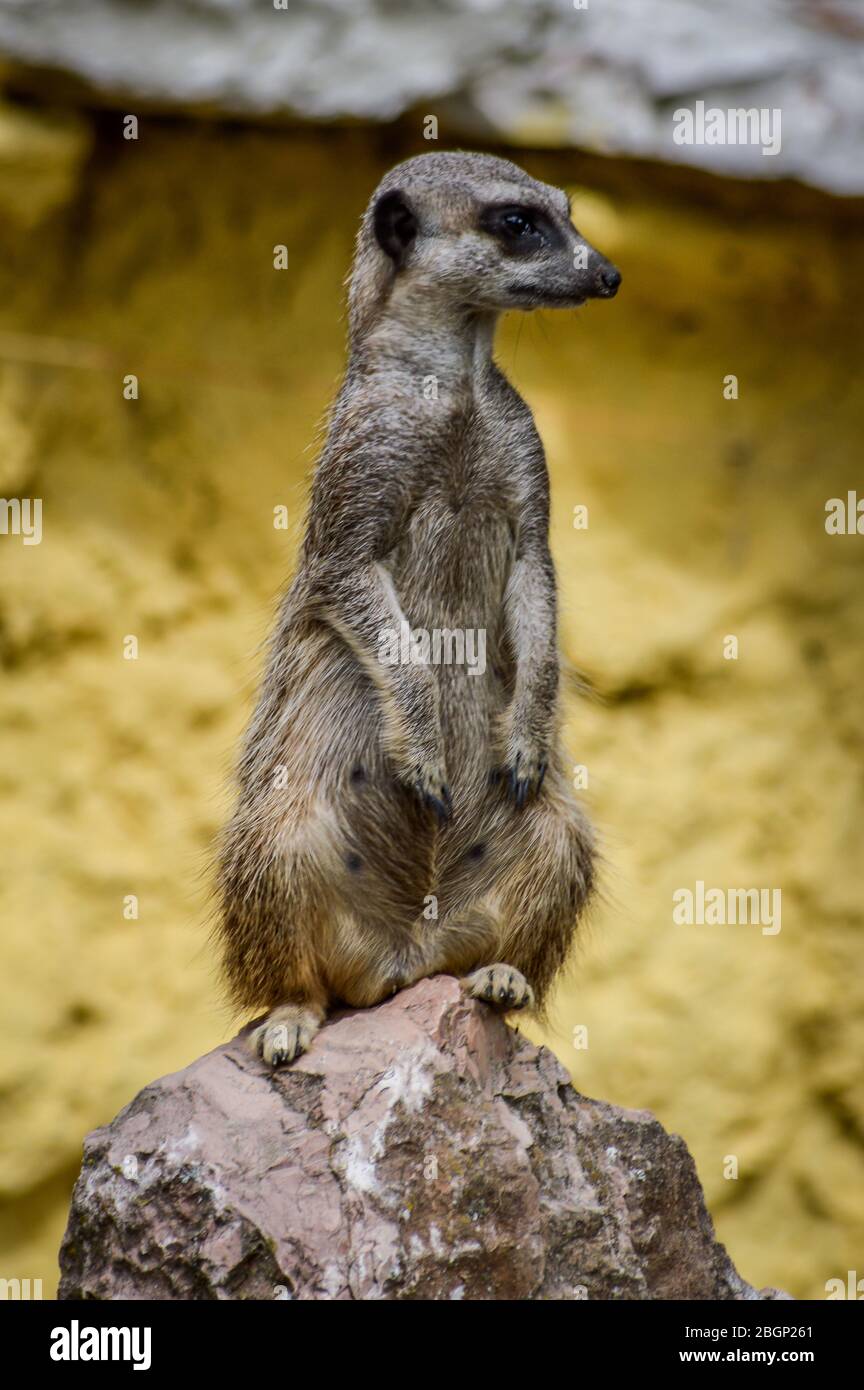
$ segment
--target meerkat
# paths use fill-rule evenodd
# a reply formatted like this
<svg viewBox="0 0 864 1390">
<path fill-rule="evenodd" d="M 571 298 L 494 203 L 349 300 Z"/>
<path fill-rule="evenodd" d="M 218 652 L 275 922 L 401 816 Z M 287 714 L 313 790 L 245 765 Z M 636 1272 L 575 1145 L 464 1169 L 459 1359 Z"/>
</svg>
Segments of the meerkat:
<svg viewBox="0 0 864 1390">
<path fill-rule="evenodd" d="M 317 467 L 299 565 L 278 617 L 260 694 L 241 752 L 236 807 L 218 854 L 219 933 L 229 990 L 238 1008 L 268 1013 L 248 1037 L 251 1048 L 272 1067 L 304 1052 L 332 1006 L 367 1007 L 435 972 L 457 975 L 466 993 L 505 1010 L 539 1009 L 565 956 L 594 882 L 594 835 L 572 792 L 559 742 L 555 575 L 549 548 L 549 483 L 544 451 L 529 408 L 492 359 L 495 324 L 502 311 L 571 306 L 616 295 L 621 273 L 574 229 L 567 196 L 500 157 L 467 153 L 431 153 L 406 160 L 385 175 L 361 220 L 349 286 L 349 360 Z M 415 644 L 409 660 L 382 659 L 382 633 L 443 632 L 451 647 L 438 664 Z M 485 634 L 486 670 L 452 659 L 455 633 Z"/>
</svg>

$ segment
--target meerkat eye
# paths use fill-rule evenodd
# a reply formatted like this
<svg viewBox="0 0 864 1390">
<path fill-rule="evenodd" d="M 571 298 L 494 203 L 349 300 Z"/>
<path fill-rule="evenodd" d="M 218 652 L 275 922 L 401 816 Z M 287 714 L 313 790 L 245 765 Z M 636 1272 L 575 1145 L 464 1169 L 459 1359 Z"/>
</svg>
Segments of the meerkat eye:
<svg viewBox="0 0 864 1390">
<path fill-rule="evenodd" d="M 494 205 L 484 209 L 480 218 L 481 229 L 495 236 L 512 253 L 526 253 L 534 251 L 552 241 L 552 229 L 547 218 L 537 210 L 527 207 Z"/>
<path fill-rule="evenodd" d="M 519 212 L 508 212 L 502 219 L 503 223 L 509 231 L 519 236 L 531 234 L 536 234 L 537 229 L 529 218 Z"/>
</svg>

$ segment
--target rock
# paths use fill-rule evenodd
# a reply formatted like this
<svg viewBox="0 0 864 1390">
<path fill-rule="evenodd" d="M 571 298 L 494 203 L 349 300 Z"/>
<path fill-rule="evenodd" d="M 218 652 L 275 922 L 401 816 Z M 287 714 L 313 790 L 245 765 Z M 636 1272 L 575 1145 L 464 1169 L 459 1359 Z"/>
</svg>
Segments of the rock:
<svg viewBox="0 0 864 1390">
<path fill-rule="evenodd" d="M 439 116 L 444 141 L 468 134 L 512 143 L 567 146 L 695 164 L 719 172 L 763 179 L 792 176 L 840 193 L 864 193 L 861 140 L 864 123 L 864 30 L 856 0 L 834 0 L 831 5 L 769 6 L 734 0 L 713 8 L 698 0 L 661 4 L 624 0 L 582 5 L 573 0 L 448 0 L 447 6 L 370 0 L 170 0 L 138 7 L 123 0 L 0 0 L 0 49 L 51 89 L 57 74 L 71 75 L 99 99 L 248 116 L 384 120 L 418 109 Z M 676 146 L 672 138 L 672 113 L 701 99 L 722 109 L 782 109 L 783 147 L 775 157 L 750 144 Z"/>
<path fill-rule="evenodd" d="M 771 1289 L 758 1293 L 741 1279 L 714 1235 L 692 1159 L 680 1137 L 668 1135 L 648 1112 L 625 1110 L 578 1095 L 554 1054 L 531 1044 L 484 1005 L 465 1000 L 452 977 L 435 977 L 371 1010 L 342 1013 L 321 1031 L 309 1052 L 289 1069 L 273 1073 L 248 1053 L 239 1037 L 148 1087 L 107 1126 L 88 1136 L 61 1255 L 60 1299 L 271 1299 L 748 1299 L 786 1297 Z"/>
</svg>

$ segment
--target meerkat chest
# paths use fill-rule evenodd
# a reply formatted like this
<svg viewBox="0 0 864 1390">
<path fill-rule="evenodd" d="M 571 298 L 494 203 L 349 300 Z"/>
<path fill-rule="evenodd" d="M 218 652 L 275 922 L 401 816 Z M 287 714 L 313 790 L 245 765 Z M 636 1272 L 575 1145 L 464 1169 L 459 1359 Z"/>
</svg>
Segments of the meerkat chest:
<svg viewBox="0 0 864 1390">
<path fill-rule="evenodd" d="M 427 461 L 407 523 L 390 563 L 397 588 L 406 600 L 406 610 L 414 614 L 432 612 L 456 622 L 471 621 L 493 624 L 513 562 L 518 531 L 519 497 L 507 470 L 506 448 L 481 420 L 447 438 L 445 447 Z"/>
<path fill-rule="evenodd" d="M 480 414 L 473 416 L 468 426 L 450 436 L 439 455 L 425 471 L 412 520 L 416 538 L 434 539 L 443 546 L 472 547 L 478 553 L 499 546 L 508 539 L 517 522 L 520 509 L 518 485 L 508 467 L 506 440 Z"/>
<path fill-rule="evenodd" d="M 542 468 L 542 452 L 529 410 L 508 384 L 491 373 L 469 391 L 442 394 L 437 401 L 427 403 L 418 424 L 408 504 L 389 563 L 399 591 L 407 597 L 413 612 L 428 608 L 449 613 L 457 620 L 460 613 L 482 614 L 490 624 L 494 623 L 515 557 L 521 521 L 532 492 L 536 492 L 538 457 Z"/>
<path fill-rule="evenodd" d="M 456 534 L 474 532 L 475 544 L 483 541 L 476 529 L 484 523 L 514 525 L 518 520 L 522 503 L 522 486 L 519 468 L 514 466 L 520 455 L 524 442 L 512 421 L 496 409 L 496 402 L 482 397 L 472 399 L 470 406 L 455 413 L 436 437 L 431 455 L 421 463 L 419 496 L 415 519 L 420 524 L 449 524 Z"/>
<path fill-rule="evenodd" d="M 499 567 L 507 564 L 516 532 L 515 512 L 506 485 L 471 465 L 458 474 L 455 470 L 429 481 L 411 513 L 401 550 L 403 560 L 422 567 L 430 581 L 434 583 L 434 572 L 428 572 L 430 566 L 437 566 L 444 577 L 454 563 Z"/>
</svg>

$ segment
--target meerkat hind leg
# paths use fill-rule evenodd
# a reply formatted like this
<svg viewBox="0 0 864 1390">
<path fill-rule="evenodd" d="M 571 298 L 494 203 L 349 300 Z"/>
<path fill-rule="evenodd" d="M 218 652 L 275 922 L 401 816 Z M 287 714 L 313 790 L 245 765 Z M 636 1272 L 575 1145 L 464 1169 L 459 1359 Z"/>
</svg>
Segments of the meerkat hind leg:
<svg viewBox="0 0 864 1390">
<path fill-rule="evenodd" d="M 272 1010 L 266 1019 L 249 1034 L 248 1043 L 250 1049 L 266 1063 L 272 1067 L 291 1062 L 308 1049 L 324 1018 L 324 1009 L 310 1004 L 283 1004 Z"/>
<path fill-rule="evenodd" d="M 533 990 L 521 972 L 514 967 L 503 963 L 496 963 L 476 970 L 460 981 L 463 991 L 471 997 L 479 999 L 503 1009 L 530 1009 L 534 1007 L 535 999 Z"/>
</svg>

